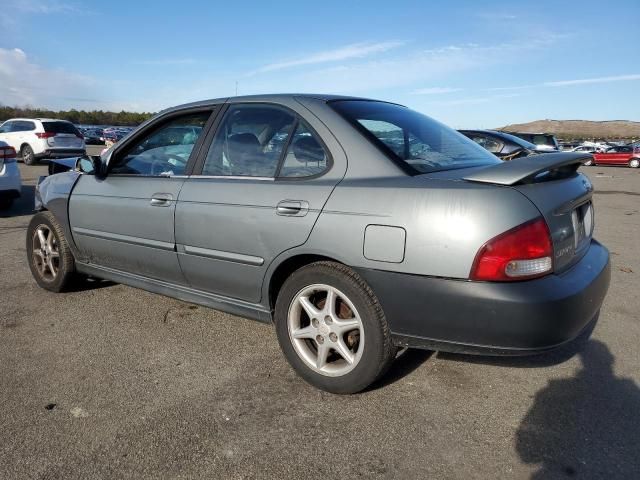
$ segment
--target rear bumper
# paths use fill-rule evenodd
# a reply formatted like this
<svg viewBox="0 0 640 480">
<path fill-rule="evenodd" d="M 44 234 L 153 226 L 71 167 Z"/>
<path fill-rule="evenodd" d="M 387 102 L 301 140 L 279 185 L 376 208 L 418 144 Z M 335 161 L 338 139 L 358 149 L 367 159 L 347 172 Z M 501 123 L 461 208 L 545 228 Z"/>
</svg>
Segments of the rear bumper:
<svg viewBox="0 0 640 480">
<path fill-rule="evenodd" d="M 396 344 L 445 351 L 497 355 L 521 355 L 539 352 L 554 348 L 575 338 L 595 320 L 607 292 L 610 280 L 609 254 L 607 249 L 594 240 L 586 255 L 568 271 L 534 280 L 510 283 L 475 282 L 463 280 L 444 279 L 365 269 L 358 270 L 376 294 L 387 316 Z"/>
<path fill-rule="evenodd" d="M 86 148 L 81 148 L 79 149 L 56 149 L 46 150 L 43 152 L 35 155 L 36 158 L 41 159 L 58 158 L 62 158 L 76 156 L 83 156 L 86 152 Z"/>
<path fill-rule="evenodd" d="M 1 169 L 0 167 L 0 197 L 7 198 L 16 198 L 20 196 L 21 192 L 21 178 L 19 168 L 15 162 L 8 163 L 5 163 Z"/>
</svg>

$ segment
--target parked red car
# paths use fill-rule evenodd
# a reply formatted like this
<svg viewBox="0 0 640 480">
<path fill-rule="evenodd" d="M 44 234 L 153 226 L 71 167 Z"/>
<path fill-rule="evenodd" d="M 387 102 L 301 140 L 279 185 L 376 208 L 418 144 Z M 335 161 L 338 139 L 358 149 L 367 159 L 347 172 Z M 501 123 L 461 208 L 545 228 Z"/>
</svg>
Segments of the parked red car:
<svg viewBox="0 0 640 480">
<path fill-rule="evenodd" d="M 629 145 L 612 148 L 605 153 L 595 153 L 593 156 L 593 160 L 584 164 L 586 165 L 627 165 L 632 168 L 636 168 L 640 167 L 640 148 Z"/>
</svg>

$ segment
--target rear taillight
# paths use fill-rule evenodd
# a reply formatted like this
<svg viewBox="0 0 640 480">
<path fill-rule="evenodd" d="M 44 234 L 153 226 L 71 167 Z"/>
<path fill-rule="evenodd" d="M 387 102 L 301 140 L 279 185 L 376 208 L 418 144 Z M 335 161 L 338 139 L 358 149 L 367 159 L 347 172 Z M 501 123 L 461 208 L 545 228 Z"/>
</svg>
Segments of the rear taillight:
<svg viewBox="0 0 640 480">
<path fill-rule="evenodd" d="M 41 139 L 44 139 L 54 137 L 56 134 L 53 132 L 36 132 L 36 136 Z"/>
<path fill-rule="evenodd" d="M 542 276 L 551 272 L 553 265 L 552 259 L 553 249 L 549 230 L 544 219 L 539 218 L 514 228 L 492 239 L 482 246 L 476 255 L 470 274 L 471 280 L 494 281 L 510 281 L 528 279 Z"/>
<path fill-rule="evenodd" d="M 0 146 L 0 169 L 2 169 L 5 163 L 12 163 L 16 161 L 16 152 L 14 148 L 10 146 Z"/>
<path fill-rule="evenodd" d="M 83 137 L 82 133 L 78 132 L 74 134 L 77 135 L 75 136 L 81 139 L 84 139 L 84 135 Z"/>
</svg>

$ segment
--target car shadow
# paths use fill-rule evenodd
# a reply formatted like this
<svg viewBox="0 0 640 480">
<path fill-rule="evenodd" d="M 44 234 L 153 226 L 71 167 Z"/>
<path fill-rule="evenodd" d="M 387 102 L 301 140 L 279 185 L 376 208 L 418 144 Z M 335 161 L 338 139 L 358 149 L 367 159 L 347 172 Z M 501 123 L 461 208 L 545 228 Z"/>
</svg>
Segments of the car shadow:
<svg viewBox="0 0 640 480">
<path fill-rule="evenodd" d="M 429 359 L 434 353 L 433 351 L 410 349 L 406 349 L 400 352 L 385 375 L 379 379 L 366 389 L 366 391 L 371 391 L 379 389 L 396 382 L 413 372 Z"/>
<path fill-rule="evenodd" d="M 105 280 L 93 277 L 88 277 L 84 275 L 78 275 L 70 285 L 65 289 L 65 293 L 75 293 L 100 289 L 110 287 L 118 284 L 108 280 Z"/>
<path fill-rule="evenodd" d="M 574 377 L 550 380 L 546 387 L 535 395 L 533 404 L 521 422 L 516 434 L 515 444 L 518 455 L 524 463 L 536 465 L 537 469 L 531 476 L 532 480 L 545 479 L 564 479 L 573 477 L 583 479 L 608 478 L 637 478 L 640 471 L 640 389 L 632 379 L 616 377 L 613 369 L 614 357 L 607 346 L 601 341 L 591 339 L 579 353 L 582 367 Z"/>
<path fill-rule="evenodd" d="M 35 185 L 22 185 L 20 197 L 14 200 L 13 205 L 8 210 L 0 210 L 0 218 L 6 218 L 30 215 L 34 214 L 34 207 Z"/>
</svg>

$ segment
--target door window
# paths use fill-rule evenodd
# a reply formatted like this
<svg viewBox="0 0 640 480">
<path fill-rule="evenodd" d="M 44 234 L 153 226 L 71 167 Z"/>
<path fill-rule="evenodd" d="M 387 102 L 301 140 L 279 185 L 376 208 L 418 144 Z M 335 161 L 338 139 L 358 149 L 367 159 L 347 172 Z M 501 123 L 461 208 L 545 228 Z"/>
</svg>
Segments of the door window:
<svg viewBox="0 0 640 480">
<path fill-rule="evenodd" d="M 12 127 L 15 122 L 9 121 L 7 122 L 5 122 L 0 128 L 0 133 L 8 133 L 12 131 Z"/>
<path fill-rule="evenodd" d="M 328 157 L 325 150 L 322 145 L 306 125 L 301 121 L 297 127 L 289 146 L 282 166 L 278 177 L 306 177 L 320 174 L 327 169 L 328 161 Z"/>
<path fill-rule="evenodd" d="M 225 114 L 206 157 L 203 169 L 202 175 L 219 176 L 274 177 L 281 159 L 283 150 L 287 144 L 296 118 L 284 109 L 271 106 L 259 105 L 237 105 L 229 108 Z"/>
<path fill-rule="evenodd" d="M 110 167 L 110 174 L 146 175 L 151 176 L 161 176 L 184 175 L 188 161 L 195 144 L 200 136 L 210 115 L 208 111 L 181 116 L 169 121 L 126 147 L 122 152 L 118 152 L 116 157 Z"/>
</svg>

